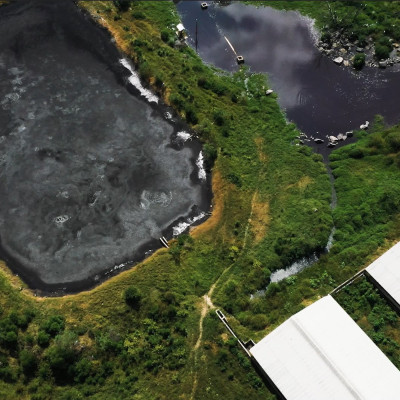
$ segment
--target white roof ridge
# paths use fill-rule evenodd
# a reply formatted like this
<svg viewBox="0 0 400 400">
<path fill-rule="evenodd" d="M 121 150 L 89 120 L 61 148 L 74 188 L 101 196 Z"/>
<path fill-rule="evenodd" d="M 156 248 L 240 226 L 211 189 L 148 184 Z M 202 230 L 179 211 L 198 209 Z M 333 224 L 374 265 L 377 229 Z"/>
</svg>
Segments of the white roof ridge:
<svg viewBox="0 0 400 400">
<path fill-rule="evenodd" d="M 297 317 L 297 313 L 288 320 L 292 322 L 296 329 L 303 337 L 312 347 L 324 360 L 326 364 L 332 371 L 340 380 L 353 395 L 354 395 L 355 399 L 362 400 L 363 397 L 354 386 L 354 384 L 343 374 L 341 370 L 321 348 L 318 344 L 318 342 L 312 335 L 305 327 Z M 329 295 L 325 298 L 331 298 L 334 302 L 334 299 Z"/>
<path fill-rule="evenodd" d="M 382 254 L 371 263 L 366 269 L 369 270 L 375 269 L 381 266 L 382 259 L 383 260 L 390 258 L 388 257 L 394 254 L 399 255 L 400 253 L 400 242 L 398 242 L 394 245 L 384 253 Z"/>
</svg>

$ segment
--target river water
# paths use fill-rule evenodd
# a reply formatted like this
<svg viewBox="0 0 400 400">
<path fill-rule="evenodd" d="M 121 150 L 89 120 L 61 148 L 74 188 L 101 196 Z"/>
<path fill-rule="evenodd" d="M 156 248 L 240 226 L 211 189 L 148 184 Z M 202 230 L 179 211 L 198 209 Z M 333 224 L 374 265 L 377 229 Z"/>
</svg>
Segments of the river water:
<svg viewBox="0 0 400 400">
<path fill-rule="evenodd" d="M 199 142 L 191 140 L 185 126 L 149 91 L 142 87 L 133 67 L 119 53 L 107 33 L 81 12 L 72 1 L 38 1 L 20 1 L 0 9 L 0 216 L 1 258 L 32 287 L 48 292 L 76 291 L 89 287 L 138 260 L 160 245 L 159 236 L 171 237 L 208 212 L 210 201 L 210 186 L 201 164 L 202 156 Z"/>
<path fill-rule="evenodd" d="M 268 7 L 256 7 L 233 2 L 217 3 L 209 3 L 208 10 L 202 10 L 198 1 L 182 1 L 176 5 L 189 37 L 190 46 L 195 46 L 196 28 L 196 19 L 198 28 L 198 52 L 203 60 L 227 71 L 234 71 L 238 69 L 235 56 L 224 37 L 228 38 L 237 53 L 245 58 L 245 63 L 253 72 L 267 72 L 271 86 L 277 92 L 280 105 L 285 111 L 288 119 L 296 124 L 300 130 L 311 136 L 325 139 L 327 135 L 334 135 L 358 128 L 367 120 L 372 121 L 375 114 L 382 114 L 389 125 L 400 121 L 400 108 L 398 104 L 400 84 L 400 65 L 385 69 L 365 68 L 360 72 L 334 64 L 332 60 L 319 52 L 315 45 L 317 35 L 312 26 L 312 21 L 294 12 L 279 11 Z M 310 142 L 317 151 L 325 155 L 329 152 L 325 144 L 317 146 Z"/>
</svg>

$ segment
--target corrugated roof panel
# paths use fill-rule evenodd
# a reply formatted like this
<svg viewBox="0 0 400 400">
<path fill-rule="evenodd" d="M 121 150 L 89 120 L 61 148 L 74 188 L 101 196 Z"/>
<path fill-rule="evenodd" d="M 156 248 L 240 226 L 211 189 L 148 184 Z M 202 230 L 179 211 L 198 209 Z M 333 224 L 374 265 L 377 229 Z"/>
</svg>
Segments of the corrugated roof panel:
<svg viewBox="0 0 400 400">
<path fill-rule="evenodd" d="M 370 399 L 375 400 L 398 400 L 400 391 L 400 372 L 348 315 L 332 297 L 327 296 L 298 313 L 274 330 L 251 349 L 251 353 L 286 398 L 288 400 L 321 400 L 325 399 L 336 400 Z"/>
<path fill-rule="evenodd" d="M 386 291 L 400 306 L 400 242 L 399 242 L 371 264 L 366 270 Z"/>
</svg>

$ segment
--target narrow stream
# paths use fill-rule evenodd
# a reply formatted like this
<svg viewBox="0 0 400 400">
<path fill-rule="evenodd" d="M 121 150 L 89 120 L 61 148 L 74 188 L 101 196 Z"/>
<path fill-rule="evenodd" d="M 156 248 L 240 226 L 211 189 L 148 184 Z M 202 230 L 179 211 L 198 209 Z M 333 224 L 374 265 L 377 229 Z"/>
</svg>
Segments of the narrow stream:
<svg viewBox="0 0 400 400">
<path fill-rule="evenodd" d="M 227 71 L 237 71 L 236 54 L 242 55 L 251 71 L 268 73 L 271 86 L 277 93 L 280 106 L 284 110 L 289 121 L 293 121 L 309 137 L 322 139 L 325 143 L 317 144 L 310 140 L 306 143 L 323 156 L 326 162 L 331 149 L 327 147 L 327 136 L 334 135 L 356 129 L 367 120 L 372 121 L 376 114 L 382 114 L 389 125 L 400 121 L 400 109 L 398 103 L 400 84 L 400 66 L 396 65 L 385 70 L 366 67 L 360 72 L 334 64 L 332 60 L 319 52 L 315 45 L 318 36 L 311 19 L 302 16 L 296 12 L 279 11 L 268 7 L 258 7 L 236 3 L 210 3 L 208 10 L 202 10 L 199 2 L 183 1 L 176 4 L 182 21 L 189 34 L 188 43 L 194 48 L 197 22 L 197 50 L 203 60 Z M 297 261 L 285 268 L 274 272 L 271 276 L 271 282 L 278 282 L 307 268 L 319 260 L 319 255 L 315 253 L 310 256 Z M 332 186 L 331 206 L 332 210 L 336 207 L 337 201 L 332 172 L 327 164 L 327 170 Z M 333 226 L 324 251 L 329 252 L 332 246 L 335 230 Z M 353 136 L 337 146 L 355 141 Z M 256 297 L 263 294 L 265 289 L 251 296 Z"/>
</svg>

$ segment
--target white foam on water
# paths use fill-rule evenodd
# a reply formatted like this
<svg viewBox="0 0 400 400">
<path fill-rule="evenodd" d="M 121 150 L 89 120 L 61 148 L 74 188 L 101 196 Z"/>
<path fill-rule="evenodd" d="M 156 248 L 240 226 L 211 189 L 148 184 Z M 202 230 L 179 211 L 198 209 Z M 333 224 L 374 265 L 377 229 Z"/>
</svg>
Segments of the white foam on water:
<svg viewBox="0 0 400 400">
<path fill-rule="evenodd" d="M 145 190 L 141 193 L 140 203 L 140 207 L 145 210 L 149 209 L 152 205 L 154 205 L 158 207 L 167 207 L 171 204 L 173 196 L 173 195 L 171 191 L 167 192 L 155 192 L 157 191 L 152 192 Z"/>
<path fill-rule="evenodd" d="M 329 236 L 328 241 L 325 248 L 326 252 L 329 252 L 331 249 L 333 245 L 334 240 L 334 236 L 336 229 L 333 227 Z"/>
<path fill-rule="evenodd" d="M 178 223 L 178 225 L 174 227 L 173 228 L 173 236 L 177 236 L 184 232 L 188 227 L 192 225 L 192 224 L 205 217 L 205 212 L 201 212 L 200 214 L 194 217 L 190 218 L 189 218 L 185 221 Z"/>
<path fill-rule="evenodd" d="M 67 215 L 62 215 L 58 216 L 54 219 L 55 223 L 59 226 L 63 225 L 64 223 L 70 219 L 71 218 Z"/>
<path fill-rule="evenodd" d="M 287 278 L 298 273 L 309 266 L 315 263 L 319 259 L 315 253 L 309 257 L 305 257 L 300 260 L 293 263 L 287 268 L 278 270 L 272 273 L 270 278 L 271 282 L 279 282 L 286 278 Z"/>
<path fill-rule="evenodd" d="M 177 133 L 177 138 L 181 139 L 184 143 L 185 142 L 188 140 L 192 137 L 191 134 L 185 131 L 181 131 Z"/>
<path fill-rule="evenodd" d="M 199 179 L 203 181 L 206 180 L 206 172 L 204 168 L 204 159 L 202 151 L 200 151 L 199 155 L 196 161 L 196 165 L 198 168 L 199 169 L 198 174 Z"/>
<path fill-rule="evenodd" d="M 132 67 L 126 59 L 121 59 L 120 62 L 124 67 L 128 69 L 131 73 L 132 74 L 128 79 L 131 84 L 138 89 L 142 96 L 144 96 L 149 102 L 153 102 L 158 103 L 159 98 L 155 95 L 149 90 L 143 87 L 143 86 L 140 81 L 138 74 L 134 71 Z"/>
</svg>

